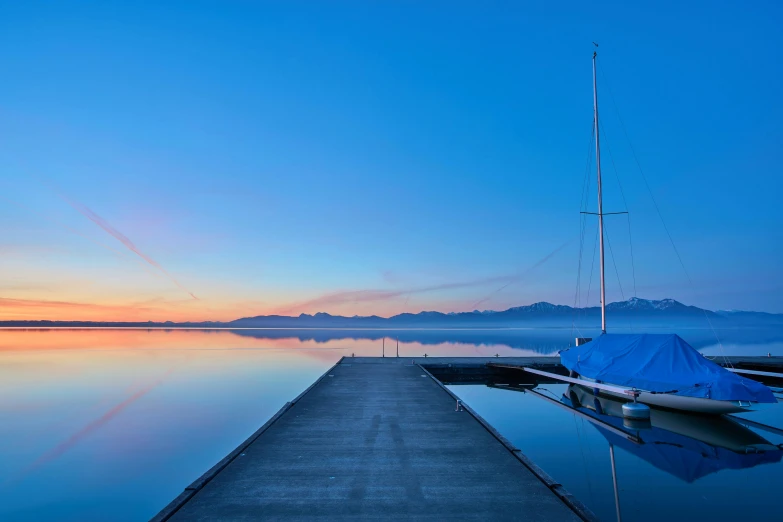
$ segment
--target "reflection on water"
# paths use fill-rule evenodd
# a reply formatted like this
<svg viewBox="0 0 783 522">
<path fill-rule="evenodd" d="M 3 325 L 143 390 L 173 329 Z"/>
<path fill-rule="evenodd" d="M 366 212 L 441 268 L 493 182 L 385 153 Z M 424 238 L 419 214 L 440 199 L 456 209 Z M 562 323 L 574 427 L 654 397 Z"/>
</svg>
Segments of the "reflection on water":
<svg viewBox="0 0 783 522">
<path fill-rule="evenodd" d="M 362 355 L 396 355 L 398 340 L 400 356 L 472 356 L 553 355 L 570 344 L 573 334 L 569 329 L 443 330 L 296 330 L 128 330 L 0 330 L 0 520 L 143 520 L 149 518 L 212 465 L 226 455 L 288 401 L 300 393 L 341 356 Z M 607 464 L 605 455 L 606 439 L 588 423 L 535 397 L 464 385 L 455 390 L 539 464 L 602 515 Z M 783 332 L 721 332 L 726 354 L 783 354 Z M 737 499 L 737 485 L 720 472 L 694 482 L 717 480 L 705 494 L 711 499 L 729 495 L 740 503 L 768 504 L 770 500 L 751 487 Z M 661 487 L 679 489 L 628 460 L 618 443 L 617 465 L 623 481 L 622 492 L 632 491 L 636 480 L 651 481 Z M 679 333 L 703 351 L 718 350 L 711 332 L 694 330 Z M 628 494 L 622 499 L 624 513 L 646 504 Z M 751 473 L 768 468 L 781 472 L 779 464 L 751 468 Z M 575 480 L 575 463 L 589 463 Z M 750 480 L 776 481 L 755 474 Z M 613 514 L 612 489 L 607 504 Z"/>
<path fill-rule="evenodd" d="M 609 445 L 621 448 L 684 482 L 691 483 L 705 476 L 722 470 L 751 468 L 761 464 L 780 462 L 783 455 L 783 449 L 729 416 L 700 416 L 679 412 L 652 408 L 650 421 L 624 419 L 621 408 L 623 403 L 606 397 L 596 397 L 583 386 L 570 385 L 559 401 L 578 414 L 583 414 L 604 437 Z M 552 400 L 543 395 L 537 395 L 547 400 Z"/>
<path fill-rule="evenodd" d="M 744 425 L 744 420 L 726 416 L 714 417 L 652 409 L 650 422 L 629 421 L 622 418 L 621 401 L 593 396 L 592 391 L 579 386 L 560 384 L 550 384 L 529 389 L 517 389 L 477 386 L 454 386 L 450 387 L 533 460 L 593 510 L 601 520 L 616 520 L 620 511 L 622 521 L 647 522 L 666 520 L 735 520 L 741 517 L 751 520 L 779 520 L 779 509 L 775 500 L 783 470 L 783 405 L 774 405 L 762 412 L 746 413 L 744 417 L 771 425 L 765 429 Z"/>
<path fill-rule="evenodd" d="M 513 348 L 515 355 L 527 355 L 517 350 L 526 350 L 537 355 L 555 355 L 559 351 L 572 345 L 575 337 L 598 337 L 600 330 L 560 328 L 507 328 L 503 329 L 439 329 L 399 330 L 304 330 L 264 329 L 230 330 L 236 335 L 268 339 L 296 338 L 302 341 L 314 341 L 318 343 L 328 343 L 335 340 L 380 341 L 384 338 L 412 344 L 411 348 L 444 345 L 460 345 L 466 349 L 468 344 L 477 347 L 498 347 L 502 349 Z M 758 329 L 696 329 L 664 330 L 668 333 L 677 333 L 692 346 L 708 355 L 783 355 L 783 329 L 762 328 Z M 636 330 L 614 329 L 613 333 L 640 333 Z M 486 349 L 483 354 L 491 355 Z"/>
</svg>

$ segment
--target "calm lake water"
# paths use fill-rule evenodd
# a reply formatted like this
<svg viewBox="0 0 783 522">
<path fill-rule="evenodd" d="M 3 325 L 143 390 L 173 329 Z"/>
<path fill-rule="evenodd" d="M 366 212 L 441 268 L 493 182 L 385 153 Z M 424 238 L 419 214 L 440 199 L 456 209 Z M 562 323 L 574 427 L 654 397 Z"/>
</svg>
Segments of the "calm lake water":
<svg viewBox="0 0 783 522">
<path fill-rule="evenodd" d="M 469 356 L 554 355 L 573 339 L 571 330 L 523 330 L 331 331 L 251 330 L 0 330 L 0 520 L 120 520 L 147 520 L 260 426 L 287 401 L 295 397 L 343 355 L 381 355 L 384 343 L 386 356 L 396 355 L 398 337 L 400 356 Z M 452 386 L 454 391 L 603 520 L 615 520 L 615 504 L 608 444 L 613 443 L 622 518 L 626 521 L 714 519 L 780 520 L 775 497 L 783 485 L 783 465 L 774 452 L 748 456 L 720 447 L 753 437 L 775 445 L 783 443 L 782 436 L 754 429 L 726 435 L 717 447 L 683 435 L 699 433 L 699 426 L 680 426 L 677 433 L 657 428 L 638 433 L 645 444 L 622 442 L 591 409 L 580 415 L 566 408 L 565 385 L 547 385 L 540 392 L 555 400 L 549 401 L 533 394 L 475 386 Z M 783 355 L 783 331 L 720 331 L 721 347 L 711 332 L 694 330 L 677 332 L 702 352 L 714 355 Z M 783 429 L 783 405 L 745 416 Z"/>
</svg>

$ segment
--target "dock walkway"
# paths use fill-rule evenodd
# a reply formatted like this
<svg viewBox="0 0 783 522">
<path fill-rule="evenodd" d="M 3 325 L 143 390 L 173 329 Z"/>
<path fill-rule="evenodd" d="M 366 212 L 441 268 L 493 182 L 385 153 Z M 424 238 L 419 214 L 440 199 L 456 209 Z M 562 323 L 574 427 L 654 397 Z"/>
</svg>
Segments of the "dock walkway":
<svg viewBox="0 0 783 522">
<path fill-rule="evenodd" d="M 245 520 L 254 519 L 333 520 L 356 519 L 419 519 L 561 521 L 594 520 L 594 515 L 530 461 L 471 410 L 456 412 L 456 398 L 424 369 L 409 358 L 344 358 L 305 392 L 286 406 L 240 447 L 195 482 L 155 517 L 154 521 Z"/>
</svg>

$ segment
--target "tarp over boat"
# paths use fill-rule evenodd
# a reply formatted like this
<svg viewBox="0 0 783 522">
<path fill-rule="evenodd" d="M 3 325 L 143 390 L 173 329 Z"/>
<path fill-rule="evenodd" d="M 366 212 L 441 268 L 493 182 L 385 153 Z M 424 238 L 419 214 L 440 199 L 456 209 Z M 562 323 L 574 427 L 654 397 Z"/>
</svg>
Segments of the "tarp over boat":
<svg viewBox="0 0 783 522">
<path fill-rule="evenodd" d="M 776 400 L 771 390 L 763 384 L 740 376 L 723 368 L 703 356 L 676 334 L 604 334 L 590 342 L 561 352 L 561 364 L 583 376 L 616 385 L 632 387 L 645 391 L 729 401 L 750 401 L 774 404 Z"/>
</svg>

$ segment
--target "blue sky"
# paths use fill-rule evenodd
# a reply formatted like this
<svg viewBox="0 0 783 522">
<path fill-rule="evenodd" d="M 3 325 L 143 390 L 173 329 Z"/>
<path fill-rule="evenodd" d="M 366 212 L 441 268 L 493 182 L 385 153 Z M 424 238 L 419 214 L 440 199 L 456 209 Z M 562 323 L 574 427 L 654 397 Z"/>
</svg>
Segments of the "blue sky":
<svg viewBox="0 0 783 522">
<path fill-rule="evenodd" d="M 607 259 L 608 300 L 634 295 L 652 298 L 671 297 L 700 306 L 783 312 L 781 183 L 783 106 L 780 100 L 783 9 L 775 2 L 660 2 L 648 5 L 570 2 L 540 8 L 505 2 L 167 2 L 5 2 L 0 9 L 0 259 L 2 318 L 223 319 L 259 313 L 328 312 L 381 315 L 426 309 L 465 310 L 488 297 L 480 307 L 496 309 L 543 300 L 573 305 L 579 252 L 580 203 L 592 123 L 591 41 L 599 42 L 599 88 L 606 211 L 626 210 L 617 179 L 623 187 L 632 225 L 633 271 L 625 216 L 606 218 L 616 266 Z M 685 277 L 638 170 L 615 107 L 693 282 Z M 583 267 L 581 303 L 597 304 L 596 273 L 587 300 L 588 270 Z M 584 266 L 591 265 L 595 228 L 586 231 Z M 88 216 L 86 209 L 131 242 L 134 250 Z M 595 210 L 593 181 L 589 210 Z"/>
</svg>

